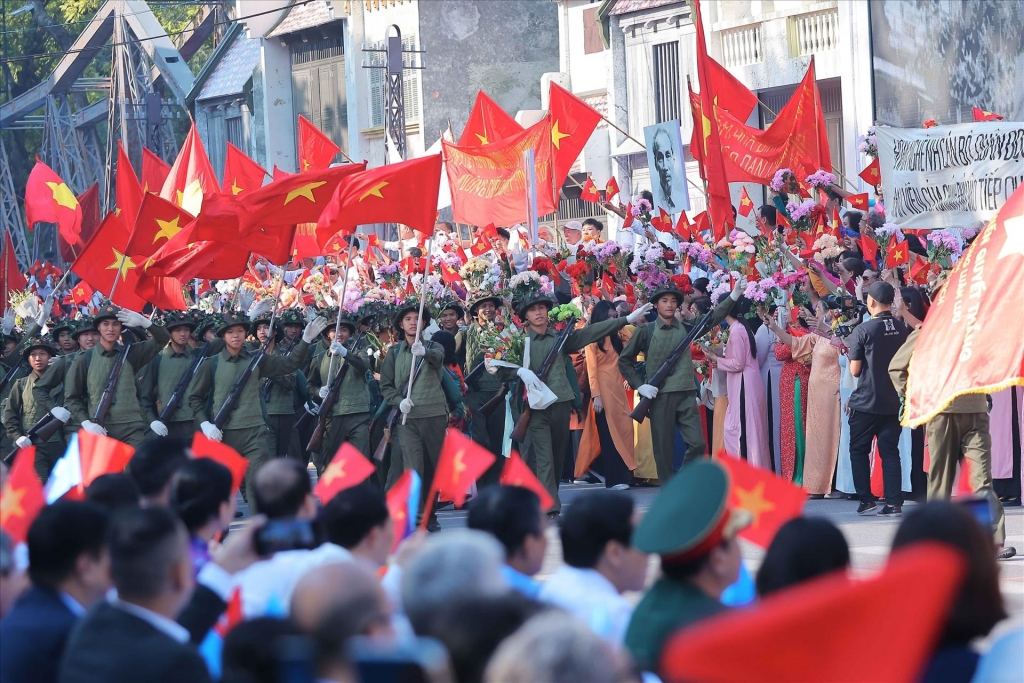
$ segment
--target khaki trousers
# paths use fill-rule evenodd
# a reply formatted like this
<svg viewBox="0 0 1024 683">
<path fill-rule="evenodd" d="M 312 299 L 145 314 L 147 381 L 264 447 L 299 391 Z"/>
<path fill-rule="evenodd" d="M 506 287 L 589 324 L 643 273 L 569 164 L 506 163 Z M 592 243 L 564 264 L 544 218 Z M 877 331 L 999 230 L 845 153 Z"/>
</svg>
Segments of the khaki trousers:
<svg viewBox="0 0 1024 683">
<path fill-rule="evenodd" d="M 560 511 L 561 505 L 558 493 L 559 482 L 564 463 L 566 450 L 570 435 L 569 425 L 572 408 L 571 400 L 552 404 L 544 410 L 533 410 L 523 446 L 526 453 L 526 461 L 551 496 L 554 502 L 551 511 Z"/>
<path fill-rule="evenodd" d="M 701 424 L 701 418 L 696 398 L 696 390 L 676 392 L 660 393 L 651 403 L 650 414 L 653 451 L 660 485 L 664 486 L 674 474 L 672 465 L 674 448 L 675 428 L 679 429 L 687 449 L 684 456 L 684 464 L 708 454 Z"/>
</svg>

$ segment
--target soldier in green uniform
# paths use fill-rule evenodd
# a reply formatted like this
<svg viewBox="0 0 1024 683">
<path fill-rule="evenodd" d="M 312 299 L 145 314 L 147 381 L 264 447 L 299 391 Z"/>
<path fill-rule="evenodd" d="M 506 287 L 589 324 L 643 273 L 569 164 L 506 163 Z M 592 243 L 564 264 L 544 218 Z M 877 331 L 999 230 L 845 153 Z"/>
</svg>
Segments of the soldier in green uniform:
<svg viewBox="0 0 1024 683">
<path fill-rule="evenodd" d="M 388 350 L 383 361 L 380 374 L 381 391 L 387 404 L 401 412 L 395 423 L 398 454 L 392 453 L 393 458 L 400 455 L 403 469 L 414 469 L 421 478 L 422 495 L 419 515 L 429 514 L 428 530 L 439 530 L 432 501 L 426 499 L 432 483 L 447 428 L 448 410 L 442 383 L 444 353 L 441 345 L 415 340 L 417 332 L 430 324 L 430 311 L 424 307 L 421 321 L 418 301 L 410 299 L 401 306 L 394 317 L 394 326 L 402 338 Z M 414 375 L 411 396 L 406 396 L 410 375 L 415 364 L 419 369 Z"/>
<path fill-rule="evenodd" d="M 243 314 L 226 314 L 216 334 L 224 340 L 225 348 L 202 364 L 195 378 L 189 400 L 197 425 L 206 437 L 228 445 L 250 460 L 249 474 L 255 472 L 263 462 L 270 457 L 267 428 L 258 391 L 262 378 L 283 376 L 294 372 L 305 362 L 310 342 L 314 341 L 327 325 L 327 321 L 320 316 L 305 326 L 300 340 L 289 356 L 264 355 L 241 390 L 238 404 L 220 428 L 212 422 L 256 352 L 250 350 L 245 343 L 252 322 Z M 252 476 L 247 476 L 246 498 L 252 505 Z"/>
<path fill-rule="evenodd" d="M 497 456 L 502 455 L 506 413 L 504 404 L 487 416 L 480 411 L 481 407 L 492 399 L 502 388 L 501 376 L 477 368 L 484 360 L 485 347 L 481 340 L 481 329 L 495 320 L 498 310 L 505 304 L 500 298 L 484 292 L 469 300 L 469 309 L 472 319 L 466 331 L 466 372 L 475 374 L 467 377 L 466 403 L 471 415 L 471 438 Z M 478 484 L 481 488 L 498 483 L 505 458 L 500 458 L 481 476 Z"/>
<path fill-rule="evenodd" d="M 273 457 L 297 456 L 299 452 L 298 439 L 294 429 L 296 417 L 295 413 L 296 395 L 300 383 L 299 379 L 300 371 L 271 378 L 266 377 L 261 380 L 259 394 L 265 410 L 270 437 L 270 450 Z M 282 337 L 278 323 L 288 314 L 290 322 L 300 315 L 297 310 L 291 309 L 284 312 L 275 324 L 275 329 L 271 331 L 270 324 L 273 316 L 268 312 L 253 319 L 251 332 L 256 338 L 255 350 L 266 344 L 267 354 L 284 357 L 289 355 L 299 341 L 298 335 L 289 340 L 284 340 L 283 346 L 278 342 Z M 305 376 L 300 380 L 304 390 Z"/>
<path fill-rule="evenodd" d="M 642 318 L 652 306 L 646 304 L 624 318 L 617 318 L 590 325 L 570 332 L 563 348 L 553 363 L 544 383 L 557 397 L 556 401 L 544 409 L 533 410 L 523 445 L 527 461 L 552 497 L 554 503 L 549 515 L 555 517 L 560 515 L 561 504 L 558 493 L 558 486 L 570 433 L 569 427 L 572 403 L 576 397 L 575 375 L 572 371 L 569 355 Z M 515 304 L 520 318 L 526 325 L 526 334 L 530 344 L 529 366 L 518 369 L 515 373 L 526 387 L 542 384 L 538 376 L 550 351 L 555 347 L 560 333 L 548 324 L 548 314 L 555 303 L 537 288 Z M 517 387 L 513 395 L 522 400 L 523 392 Z"/>
<path fill-rule="evenodd" d="M 51 327 L 50 334 L 58 355 L 67 355 L 78 350 L 78 344 L 75 340 L 72 335 L 75 326 L 73 321 L 69 318 L 62 318 Z"/>
<path fill-rule="evenodd" d="M 67 406 L 76 422 L 89 432 L 109 436 L 137 448 L 146 439 L 146 427 L 142 415 L 141 401 L 135 379 L 138 370 L 151 361 L 169 341 L 169 333 L 160 325 L 156 325 L 145 315 L 118 307 L 107 301 L 92 320 L 99 335 L 98 345 L 88 350 L 77 354 L 66 377 L 64 390 Z M 150 331 L 151 339 L 131 343 L 123 370 L 117 378 L 112 404 L 102 424 L 94 423 L 93 418 L 114 364 L 122 348 L 121 337 L 123 326 L 136 327 Z"/>
<path fill-rule="evenodd" d="M 633 533 L 633 544 L 639 551 L 661 555 L 662 575 L 644 596 L 633 612 L 624 642 L 639 669 L 658 672 L 663 648 L 669 636 L 677 630 L 728 609 L 720 601 L 721 593 L 738 579 L 741 559 L 740 548 L 735 536 L 753 520 L 749 512 L 728 507 L 730 484 L 728 472 L 715 460 L 700 460 L 685 465 L 663 488 Z"/>
<path fill-rule="evenodd" d="M 42 481 L 46 481 L 55 463 L 64 454 L 65 444 L 62 430 L 58 429 L 45 441 L 28 436 L 29 431 L 48 413 L 63 423 L 71 414 L 57 403 L 59 396 L 49 395 L 45 402 L 37 402 L 32 388 L 46 370 L 51 358 L 56 355 L 57 349 L 44 339 L 37 337 L 27 341 L 24 356 L 30 366 L 31 374 L 15 381 L 3 410 L 3 424 L 9 438 L 20 448 L 35 445 L 35 466 L 37 474 Z"/>
<path fill-rule="evenodd" d="M 327 421 L 318 471 L 322 472 L 344 442 L 348 442 L 366 456 L 370 457 L 369 446 L 370 404 L 366 376 L 371 369 L 370 357 L 357 346 L 351 348 L 347 345 L 356 331 L 356 323 L 352 318 L 342 317 L 336 339 L 331 343 L 328 353 L 322 355 L 318 363 L 312 368 L 309 383 L 310 393 L 319 395 L 321 401 L 325 398 L 332 383 L 346 365 L 350 366 L 342 380 L 336 402 L 331 406 Z"/>
<path fill-rule="evenodd" d="M 35 383 L 33 387 L 33 395 L 36 403 L 42 403 L 53 397 L 58 397 L 56 405 L 64 407 L 65 401 L 64 385 L 68 373 L 76 357 L 92 348 L 98 343 L 99 335 L 91 316 L 84 316 L 75 322 L 71 335 L 79 350 L 54 358 L 44 373 Z M 80 421 L 72 414 L 65 423 L 64 430 L 66 436 L 77 432 L 81 425 Z"/>
<path fill-rule="evenodd" d="M 618 365 L 621 374 L 642 397 L 652 399 L 649 413 L 653 450 L 660 484 L 665 485 L 673 475 L 672 461 L 674 445 L 675 427 L 679 428 L 687 449 L 683 461 L 688 462 L 707 454 L 707 447 L 702 430 L 691 354 L 689 349 L 684 350 L 673 370 L 659 388 L 647 382 L 689 332 L 690 325 L 677 319 L 676 313 L 685 295 L 673 285 L 653 291 L 649 300 L 657 308 L 657 317 L 654 322 L 638 325 L 619 357 Z M 745 290 L 746 280 L 740 277 L 729 295 L 717 306 L 711 320 L 711 326 L 721 323 Z M 636 368 L 637 355 L 644 354 L 647 377 L 642 377 Z"/>
<path fill-rule="evenodd" d="M 193 362 L 197 353 L 204 352 L 190 348 L 189 341 L 196 327 L 196 319 L 186 312 L 169 311 L 164 318 L 164 326 L 170 336 L 170 341 L 144 369 L 139 384 L 143 413 L 151 431 L 158 436 L 172 436 L 190 442 L 195 429 L 194 416 L 187 400 L 187 390 L 178 408 L 165 423 L 158 418 L 178 384 Z M 208 346 L 205 352 L 215 352 Z M 223 342 L 218 342 L 219 348 L 223 346 Z"/>
<path fill-rule="evenodd" d="M 456 349 L 456 357 L 459 365 L 465 373 L 466 369 L 467 358 L 466 337 L 465 333 L 458 324 L 466 313 L 461 300 L 446 294 L 446 298 L 435 303 L 438 324 L 441 329 L 452 334 L 455 339 Z"/>
</svg>

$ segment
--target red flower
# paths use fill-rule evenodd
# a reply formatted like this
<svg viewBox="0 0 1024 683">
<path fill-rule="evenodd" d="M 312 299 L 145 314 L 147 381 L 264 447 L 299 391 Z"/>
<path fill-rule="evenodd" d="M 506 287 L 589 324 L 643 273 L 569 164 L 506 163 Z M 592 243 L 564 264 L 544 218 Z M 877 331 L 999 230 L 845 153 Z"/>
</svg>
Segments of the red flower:
<svg viewBox="0 0 1024 683">
<path fill-rule="evenodd" d="M 923 122 L 923 127 L 927 129 L 927 128 L 931 128 L 936 126 L 938 125 L 935 119 L 928 119 Z"/>
<path fill-rule="evenodd" d="M 554 266 L 550 259 L 542 257 L 535 258 L 530 270 L 543 274 L 549 274 L 554 270 Z"/>
<path fill-rule="evenodd" d="M 663 252 L 666 261 L 674 261 L 676 258 L 676 253 L 672 250 L 666 248 Z"/>
<path fill-rule="evenodd" d="M 670 279 L 674 287 L 685 295 L 692 293 L 693 289 L 691 279 L 685 274 L 683 275 L 673 275 Z"/>
</svg>

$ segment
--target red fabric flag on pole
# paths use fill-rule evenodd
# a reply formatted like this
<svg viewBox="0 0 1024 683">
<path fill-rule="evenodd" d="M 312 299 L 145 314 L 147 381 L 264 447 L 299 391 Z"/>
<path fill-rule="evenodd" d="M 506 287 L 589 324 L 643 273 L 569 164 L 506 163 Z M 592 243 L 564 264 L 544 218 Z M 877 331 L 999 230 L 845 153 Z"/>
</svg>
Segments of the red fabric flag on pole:
<svg viewBox="0 0 1024 683">
<path fill-rule="evenodd" d="M 82 218 L 82 210 L 77 198 L 65 182 L 48 166 L 40 161 L 37 156 L 36 162 L 29 175 L 25 190 L 25 206 L 27 225 L 30 230 L 38 222 L 56 223 L 60 235 L 70 244 L 76 244 L 80 233 Z"/>
<path fill-rule="evenodd" d="M 290 228 L 298 223 L 316 223 L 340 183 L 349 176 L 365 170 L 365 164 L 347 164 L 342 166 L 321 170 L 312 170 L 304 173 L 288 175 L 275 180 L 259 189 L 244 194 L 238 199 L 239 211 L 239 234 L 243 237 L 262 228 L 266 228 L 275 235 L 285 226 Z M 292 236 L 289 232 L 285 248 L 290 248 Z"/>
<path fill-rule="evenodd" d="M 86 305 L 92 298 L 95 291 L 89 284 L 84 281 L 82 281 L 70 289 L 70 294 L 72 301 L 77 305 Z"/>
<path fill-rule="evenodd" d="M 58 246 L 62 257 L 67 263 L 75 260 L 87 241 L 91 238 L 101 221 L 99 198 L 99 183 L 94 183 L 88 189 L 76 197 L 80 205 L 82 217 L 80 232 L 75 242 L 69 242 L 58 232 Z"/>
<path fill-rule="evenodd" d="M 708 73 L 713 99 L 719 109 L 730 113 L 740 121 L 745 122 L 758 104 L 758 100 L 755 94 L 744 85 L 731 73 L 715 60 L 708 55 L 707 59 Z M 700 129 L 694 128 L 691 139 L 691 149 L 700 149 Z M 705 87 L 703 79 L 700 88 Z"/>
<path fill-rule="evenodd" d="M 782 525 L 801 514 L 807 497 L 803 489 L 768 471 L 753 467 L 739 457 L 720 451 L 716 458 L 730 474 L 730 507 L 748 510 L 754 518 L 752 524 L 739 533 L 741 537 L 763 548 L 767 548 L 775 534 Z"/>
<path fill-rule="evenodd" d="M 198 215 L 205 197 L 221 191 L 214 171 L 205 151 L 202 141 L 193 122 L 189 131 L 160 191 L 161 198 L 172 202 L 183 208 L 193 216 Z"/>
<path fill-rule="evenodd" d="M 133 222 L 134 228 L 125 251 L 139 262 L 152 255 L 164 244 L 179 233 L 194 220 L 184 209 L 153 194 L 146 194 L 137 212 L 137 219 Z"/>
<path fill-rule="evenodd" d="M 123 472 L 134 453 L 134 448 L 128 444 L 104 435 L 93 434 L 84 429 L 78 431 L 78 444 L 81 461 L 82 477 L 82 493 L 97 478 L 105 474 Z"/>
<path fill-rule="evenodd" d="M 593 203 L 600 203 L 601 198 L 593 181 L 592 177 L 588 176 L 581 190 L 581 199 Z"/>
<path fill-rule="evenodd" d="M 483 91 L 479 91 L 463 132 L 458 141 L 458 146 L 475 146 L 491 144 L 522 132 L 523 128 L 507 113 L 487 95 Z"/>
<path fill-rule="evenodd" d="M 495 456 L 487 450 L 459 432 L 449 429 L 446 434 L 430 493 L 427 498 L 428 505 L 431 505 L 435 495 L 439 493 L 443 500 L 452 500 L 457 508 L 463 506 L 469 487 L 495 462 Z M 423 522 L 424 527 L 430 515 L 424 513 Z"/>
<path fill-rule="evenodd" d="M 340 147 L 321 131 L 316 126 L 303 116 L 298 115 L 298 167 L 300 173 L 312 171 L 327 169 L 340 151 Z"/>
<path fill-rule="evenodd" d="M 401 223 L 423 234 L 429 235 L 433 233 L 437 211 L 436 200 L 440 183 L 441 157 L 437 154 L 392 164 L 354 174 L 338 185 L 333 195 L 324 207 L 317 223 L 316 234 L 318 244 L 325 245 L 335 233 L 352 234 L 358 225 L 390 222 Z"/>
<path fill-rule="evenodd" d="M 741 193 L 741 198 L 739 204 L 738 213 L 745 217 L 749 217 L 753 210 L 754 206 L 753 202 L 749 196 L 745 187 L 743 187 Z"/>
<path fill-rule="evenodd" d="M 693 231 L 687 215 L 685 211 L 682 211 L 675 227 L 676 234 L 682 239 L 687 240 L 693 240 Z"/>
<path fill-rule="evenodd" d="M 539 497 L 542 511 L 547 511 L 553 506 L 554 502 L 550 494 L 529 467 L 522 459 L 516 450 L 512 450 L 510 457 L 506 459 L 499 481 L 501 485 L 523 487 L 532 491 Z"/>
<path fill-rule="evenodd" d="M 223 178 L 224 182 L 223 192 L 236 196 L 262 187 L 264 179 L 268 174 L 259 164 L 246 155 L 234 145 L 229 142 L 226 149 L 226 155 Z"/>
<path fill-rule="evenodd" d="M 866 261 L 875 262 L 877 261 L 878 253 L 878 244 L 874 239 L 865 235 L 861 235 L 859 242 L 863 256 Z"/>
<path fill-rule="evenodd" d="M 159 194 L 170 172 L 171 168 L 164 160 L 151 150 L 147 148 L 143 148 L 142 177 L 142 186 L 143 192 L 149 192 Z"/>
<path fill-rule="evenodd" d="M 609 178 L 609 179 L 606 185 L 605 192 L 605 197 L 606 201 L 610 201 L 612 197 L 618 194 L 620 191 L 616 178 L 613 176 Z"/>
<path fill-rule="evenodd" d="M 138 279 L 137 267 L 141 264 L 127 254 L 127 246 L 129 239 L 129 232 L 113 213 L 109 213 L 71 267 L 76 274 L 105 295 L 109 295 L 117 278 L 118 282 L 112 301 L 117 305 L 137 311 L 142 310 L 146 302 L 136 294 Z"/>
<path fill-rule="evenodd" d="M 1006 323 L 1019 322 L 1024 306 L 1024 187 L 1020 185 L 957 262 L 944 286 L 935 297 L 919 336 L 911 365 L 906 395 L 905 426 L 918 426 L 944 410 L 957 396 L 968 393 L 994 393 L 1014 385 L 1024 385 L 1024 335 L 1006 333 Z"/>
<path fill-rule="evenodd" d="M 994 121 L 1003 120 L 1004 116 L 981 109 L 977 107 L 972 107 L 974 122 Z"/>
<path fill-rule="evenodd" d="M 235 450 L 226 444 L 207 438 L 202 432 L 196 431 L 193 436 L 192 445 L 192 452 L 196 458 L 208 458 L 224 466 L 232 473 L 232 490 L 237 491 L 241 486 L 249 461 Z"/>
<path fill-rule="evenodd" d="M 549 91 L 549 107 L 552 144 L 554 148 L 554 181 L 556 185 L 561 185 L 598 124 L 603 119 L 600 113 L 552 80 Z"/>
<path fill-rule="evenodd" d="M 880 163 L 876 157 L 869 165 L 858 174 L 864 181 L 873 186 L 881 182 L 880 167 Z"/>
<path fill-rule="evenodd" d="M 412 469 L 405 471 L 387 493 L 386 498 L 387 507 L 394 526 L 394 540 L 391 550 L 393 554 L 401 542 L 416 530 L 416 521 L 422 493 L 420 476 Z"/>
<path fill-rule="evenodd" d="M 11 291 L 24 289 L 27 285 L 27 281 L 18 264 L 11 236 L 10 231 L 4 231 L 4 240 L 2 260 L 2 270 L 0 274 L 2 278 L 2 285 L 0 285 L 0 293 L 3 297 L 2 303 L 5 307 L 9 300 L 9 295 Z"/>
<path fill-rule="evenodd" d="M 672 230 L 672 222 L 671 215 L 666 212 L 663 208 L 659 207 L 659 215 L 652 218 L 651 223 L 658 231 L 667 232 Z"/>
<path fill-rule="evenodd" d="M 368 459 L 357 449 L 349 443 L 345 441 L 331 460 L 329 465 L 325 468 L 313 492 L 320 500 L 322 505 L 326 504 L 341 491 L 359 485 L 376 471 L 374 463 Z"/>
<path fill-rule="evenodd" d="M 894 268 L 902 264 L 908 263 L 910 259 L 909 244 L 905 241 L 890 246 L 886 259 L 886 265 L 890 268 Z"/>
<path fill-rule="evenodd" d="M 43 489 L 34 468 L 35 446 L 29 446 L 18 451 L 12 468 L 0 494 L 0 526 L 10 537 L 15 544 L 25 542 L 29 528 L 36 517 L 46 505 Z"/>
<path fill-rule="evenodd" d="M 143 197 L 143 190 L 130 160 L 124 151 L 119 139 L 117 143 L 116 182 L 116 208 L 115 213 L 125 226 L 133 226 L 141 206 Z"/>
<path fill-rule="evenodd" d="M 869 198 L 868 193 L 861 193 L 859 194 L 849 195 L 846 199 L 852 208 L 862 211 L 867 211 L 869 207 Z"/>
</svg>

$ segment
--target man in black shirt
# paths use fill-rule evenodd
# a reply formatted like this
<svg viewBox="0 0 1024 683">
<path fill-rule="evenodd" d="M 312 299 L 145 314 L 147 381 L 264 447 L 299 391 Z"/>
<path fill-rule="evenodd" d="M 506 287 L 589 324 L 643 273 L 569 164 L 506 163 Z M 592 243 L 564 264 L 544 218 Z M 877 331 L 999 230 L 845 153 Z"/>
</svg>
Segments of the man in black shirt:
<svg viewBox="0 0 1024 683">
<path fill-rule="evenodd" d="M 849 400 L 850 452 L 853 480 L 861 504 L 857 514 L 865 514 L 877 508 L 877 501 L 871 492 L 869 456 L 872 442 L 876 438 L 883 474 L 885 505 L 878 514 L 882 516 L 900 516 L 903 510 L 901 464 L 898 446 L 902 427 L 899 420 L 900 400 L 888 374 L 889 363 L 911 332 L 907 324 L 893 318 L 890 308 L 894 299 L 895 289 L 886 282 L 876 281 L 867 290 L 867 306 L 872 318 L 856 328 L 847 340 L 850 373 L 860 379 Z"/>
</svg>

